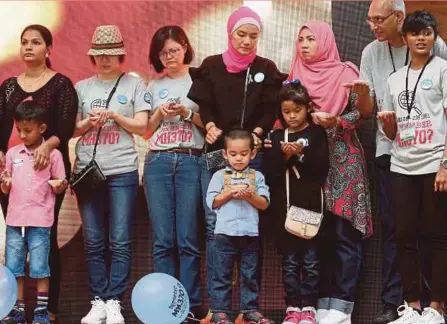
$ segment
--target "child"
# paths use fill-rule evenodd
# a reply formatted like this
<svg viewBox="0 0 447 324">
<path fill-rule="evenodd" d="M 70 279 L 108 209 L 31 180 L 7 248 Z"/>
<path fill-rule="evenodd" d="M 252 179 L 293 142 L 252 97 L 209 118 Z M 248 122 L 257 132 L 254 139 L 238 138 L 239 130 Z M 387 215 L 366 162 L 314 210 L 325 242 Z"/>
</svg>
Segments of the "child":
<svg viewBox="0 0 447 324">
<path fill-rule="evenodd" d="M 236 260 L 240 260 L 241 292 L 240 306 L 241 313 L 237 319 L 235 324 L 253 324 L 257 323 L 274 324 L 258 312 L 258 263 L 259 251 L 258 210 L 265 210 L 269 204 L 269 190 L 261 173 L 248 167 L 250 160 L 254 159 L 256 155 L 253 136 L 246 130 L 237 129 L 229 132 L 224 139 L 224 157 L 228 160 L 229 167 L 218 171 L 212 177 L 207 193 L 207 203 L 210 208 L 216 211 L 217 217 L 215 232 L 214 278 L 215 286 L 211 293 L 211 309 L 213 313 L 211 323 L 216 324 L 232 324 L 227 313 L 231 311 L 233 267 Z"/>
<path fill-rule="evenodd" d="M 447 210 L 447 149 L 446 145 L 447 125 L 446 119 L 447 97 L 447 61 L 432 55 L 432 48 L 438 34 L 436 18 L 428 12 L 416 11 L 406 17 L 402 29 L 402 34 L 409 49 L 411 60 L 408 66 L 402 68 L 388 78 L 384 101 L 384 111 L 378 113 L 378 119 L 382 122 L 386 136 L 393 141 L 391 153 L 391 180 L 396 218 L 397 267 L 402 283 L 405 303 L 398 308 L 399 318 L 391 323 L 396 324 L 414 323 L 435 324 L 445 324 L 443 316 L 443 303 L 447 298 L 447 224 L 446 220 Z M 421 267 L 419 253 L 419 241 L 422 237 L 429 246 L 432 274 L 432 281 L 429 307 L 421 310 Z"/>
<path fill-rule="evenodd" d="M 37 279 L 37 306 L 34 312 L 33 324 L 43 324 L 50 323 L 47 307 L 50 271 L 49 267 L 50 233 L 54 218 L 55 195 L 64 191 L 67 185 L 65 178 L 65 170 L 61 153 L 57 150 L 51 150 L 48 167 L 40 171 L 34 170 L 33 152 L 44 140 L 42 136 L 47 128 L 47 111 L 38 106 L 35 101 L 25 101 L 18 105 L 13 114 L 18 133 L 23 142 L 9 150 L 6 155 L 6 166 L 1 180 L 1 189 L 5 194 L 9 194 L 9 203 L 6 220 L 6 265 L 17 278 L 18 286 L 18 299 L 13 309 L 0 323 L 26 323 L 25 316 L 24 293 L 26 252 L 29 251 L 30 267 L 30 277 Z"/>
<path fill-rule="evenodd" d="M 275 213 L 276 226 L 275 235 L 282 258 L 283 283 L 285 292 L 285 300 L 287 307 L 286 316 L 282 324 L 315 324 L 316 307 L 319 281 L 319 261 L 317 254 L 316 239 L 305 240 L 288 233 L 284 228 L 287 211 L 286 184 L 286 170 L 289 170 L 290 194 L 289 192 L 290 205 L 318 212 L 322 211 L 322 196 L 321 191 L 326 179 L 329 168 L 329 159 L 327 135 L 323 127 L 313 124 L 311 115 L 312 107 L 311 99 L 303 85 L 297 79 L 287 83 L 280 92 L 281 110 L 278 117 L 283 127 L 270 134 L 270 140 L 265 141 L 266 152 L 265 160 L 268 161 L 266 176 L 272 192 L 272 204 L 270 209 Z M 284 140 L 286 130 L 288 134 L 288 142 Z"/>
</svg>

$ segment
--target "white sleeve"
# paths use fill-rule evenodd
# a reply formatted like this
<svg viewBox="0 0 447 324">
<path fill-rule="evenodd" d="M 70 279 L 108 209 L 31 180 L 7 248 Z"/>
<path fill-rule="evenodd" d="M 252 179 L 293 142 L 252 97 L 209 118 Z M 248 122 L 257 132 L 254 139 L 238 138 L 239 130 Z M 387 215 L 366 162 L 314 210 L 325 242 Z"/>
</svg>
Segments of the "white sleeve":
<svg viewBox="0 0 447 324">
<path fill-rule="evenodd" d="M 375 92 L 372 74 L 372 70 L 373 68 L 371 62 L 371 52 L 367 46 L 363 51 L 362 54 L 360 66 L 360 79 L 364 81 L 367 81 L 369 86 L 370 92 L 370 96 L 373 97 L 375 96 Z"/>
<path fill-rule="evenodd" d="M 393 98 L 391 92 L 391 83 L 390 81 L 391 77 L 389 77 L 387 81 L 387 86 L 386 84 L 385 90 L 383 104 L 383 111 L 396 111 L 394 104 Z"/>
</svg>

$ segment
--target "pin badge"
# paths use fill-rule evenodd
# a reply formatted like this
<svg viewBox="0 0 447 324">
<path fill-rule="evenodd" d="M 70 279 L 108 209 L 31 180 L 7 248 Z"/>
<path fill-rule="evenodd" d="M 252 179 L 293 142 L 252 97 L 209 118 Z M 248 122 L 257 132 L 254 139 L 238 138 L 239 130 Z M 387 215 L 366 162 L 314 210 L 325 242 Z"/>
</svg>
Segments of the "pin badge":
<svg viewBox="0 0 447 324">
<path fill-rule="evenodd" d="M 260 73 L 255 74 L 254 79 L 256 83 L 260 83 L 264 80 L 265 76 L 262 72 L 258 72 Z"/>
<path fill-rule="evenodd" d="M 168 95 L 169 93 L 167 89 L 163 89 L 159 91 L 159 96 L 161 99 L 165 99 Z"/>
<path fill-rule="evenodd" d="M 129 101 L 128 100 L 127 96 L 123 95 L 118 95 L 117 99 L 119 103 L 124 104 L 125 104 Z"/>
</svg>

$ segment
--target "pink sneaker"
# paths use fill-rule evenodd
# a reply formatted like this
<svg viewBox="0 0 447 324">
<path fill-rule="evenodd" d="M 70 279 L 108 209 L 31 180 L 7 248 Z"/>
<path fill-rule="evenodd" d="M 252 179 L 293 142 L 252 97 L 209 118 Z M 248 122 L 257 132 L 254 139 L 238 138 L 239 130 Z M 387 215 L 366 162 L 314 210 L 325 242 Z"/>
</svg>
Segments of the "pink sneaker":
<svg viewBox="0 0 447 324">
<path fill-rule="evenodd" d="M 314 307 L 304 307 L 302 310 L 301 315 L 301 319 L 299 323 L 300 324 L 316 324 L 316 311 Z"/>
<path fill-rule="evenodd" d="M 301 310 L 297 307 L 288 307 L 286 311 L 287 314 L 282 324 L 299 324 L 301 319 Z"/>
</svg>

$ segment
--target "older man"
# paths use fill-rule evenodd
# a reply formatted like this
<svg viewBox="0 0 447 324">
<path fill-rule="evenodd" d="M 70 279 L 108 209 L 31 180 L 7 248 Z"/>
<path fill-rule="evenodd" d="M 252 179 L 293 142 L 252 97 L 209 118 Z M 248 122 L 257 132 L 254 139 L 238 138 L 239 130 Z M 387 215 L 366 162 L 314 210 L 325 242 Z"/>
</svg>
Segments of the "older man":
<svg viewBox="0 0 447 324">
<path fill-rule="evenodd" d="M 403 0 L 373 0 L 369 9 L 367 22 L 376 36 L 376 40 L 367 45 L 363 51 L 360 68 L 360 80 L 347 85 L 360 93 L 357 102 L 357 107 L 365 117 L 372 114 L 376 103 L 378 112 L 383 110 L 383 100 L 388 77 L 399 69 L 408 64 L 411 59 L 408 48 L 404 42 L 401 32 L 401 27 L 405 17 L 405 4 Z M 395 222 L 391 199 L 392 195 L 390 180 L 390 152 L 392 143 L 385 135 L 382 128 L 379 124 L 376 136 L 376 165 L 378 177 L 378 203 L 382 226 L 383 251 L 382 274 L 382 295 L 383 309 L 374 319 L 374 324 L 385 324 L 395 320 L 397 316 L 397 308 L 402 302 L 402 289 L 396 268 Z M 434 54 L 447 60 L 447 48 L 443 40 L 438 37 L 433 49 Z"/>
</svg>

